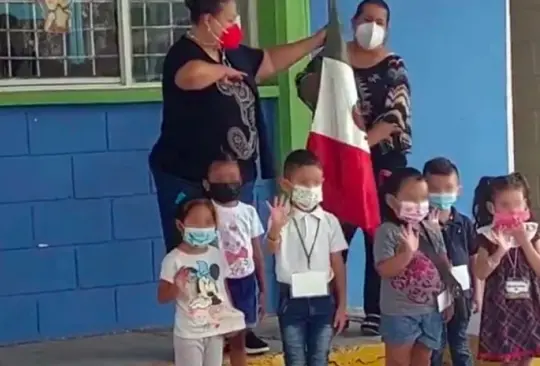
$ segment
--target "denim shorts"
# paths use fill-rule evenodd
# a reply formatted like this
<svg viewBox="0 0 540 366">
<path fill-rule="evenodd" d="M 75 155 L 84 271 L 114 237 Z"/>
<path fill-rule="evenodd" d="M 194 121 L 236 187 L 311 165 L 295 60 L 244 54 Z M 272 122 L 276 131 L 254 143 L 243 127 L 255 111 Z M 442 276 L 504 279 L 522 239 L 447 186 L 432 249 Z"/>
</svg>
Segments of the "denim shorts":
<svg viewBox="0 0 540 366">
<path fill-rule="evenodd" d="M 247 277 L 236 279 L 227 279 L 227 283 L 231 296 L 231 300 L 234 307 L 244 313 L 245 320 L 247 328 L 253 328 L 257 325 L 259 308 L 258 305 L 258 293 L 256 277 L 255 273 L 253 273 Z"/>
<path fill-rule="evenodd" d="M 430 349 L 435 350 L 441 347 L 444 322 L 440 312 L 434 310 L 433 312 L 425 314 L 408 316 L 406 315 L 389 315 L 381 314 L 380 331 L 383 342 L 394 345 L 412 344 L 417 342 L 421 343 Z"/>
</svg>

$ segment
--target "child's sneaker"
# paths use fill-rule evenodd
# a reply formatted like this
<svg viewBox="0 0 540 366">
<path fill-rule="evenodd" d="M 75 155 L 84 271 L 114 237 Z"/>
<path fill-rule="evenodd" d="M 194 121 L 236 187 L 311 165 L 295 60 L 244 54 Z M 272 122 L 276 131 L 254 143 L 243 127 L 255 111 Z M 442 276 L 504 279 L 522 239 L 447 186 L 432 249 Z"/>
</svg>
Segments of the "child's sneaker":
<svg viewBox="0 0 540 366">
<path fill-rule="evenodd" d="M 246 334 L 246 353 L 249 355 L 255 355 L 265 353 L 270 351 L 269 345 L 261 339 L 255 335 L 252 331 L 248 331 Z"/>
<path fill-rule="evenodd" d="M 379 330 L 380 316 L 373 314 L 367 314 L 361 326 L 361 330 L 363 335 L 366 336 L 380 336 Z"/>
</svg>

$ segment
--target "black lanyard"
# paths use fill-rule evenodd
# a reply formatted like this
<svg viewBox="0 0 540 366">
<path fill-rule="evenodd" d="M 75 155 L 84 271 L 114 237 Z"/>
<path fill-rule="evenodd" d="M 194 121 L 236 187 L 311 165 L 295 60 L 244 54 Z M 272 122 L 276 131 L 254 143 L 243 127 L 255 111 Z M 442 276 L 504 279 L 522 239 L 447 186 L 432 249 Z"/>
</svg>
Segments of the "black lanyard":
<svg viewBox="0 0 540 366">
<path fill-rule="evenodd" d="M 309 251 L 309 253 L 307 248 L 303 237 L 299 229 L 297 221 L 294 219 L 292 220 L 295 226 L 300 240 L 302 245 L 302 248 L 306 257 L 307 261 L 308 270 L 311 270 L 311 259 L 316 243 L 317 240 L 320 227 L 320 220 L 317 221 L 317 226 L 313 242 Z M 307 233 L 307 222 L 306 224 L 306 235 Z"/>
</svg>

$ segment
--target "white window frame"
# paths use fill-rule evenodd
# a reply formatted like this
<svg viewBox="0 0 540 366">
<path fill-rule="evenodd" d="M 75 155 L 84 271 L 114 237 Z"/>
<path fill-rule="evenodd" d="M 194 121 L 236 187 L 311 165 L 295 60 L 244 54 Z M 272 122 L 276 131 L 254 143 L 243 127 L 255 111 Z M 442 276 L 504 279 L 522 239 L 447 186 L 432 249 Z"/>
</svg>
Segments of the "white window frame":
<svg viewBox="0 0 540 366">
<path fill-rule="evenodd" d="M 56 78 L 18 78 L 0 79 L 0 98 L 2 92 L 36 91 L 59 90 L 88 90 L 142 88 L 157 88 L 161 86 L 161 82 L 135 82 L 133 76 L 133 61 L 131 31 L 131 13 L 130 4 L 131 0 L 116 0 L 118 19 L 118 33 L 120 77 Z M 257 0 L 243 0 L 247 2 L 248 10 L 248 17 L 247 22 L 242 18 L 242 26 L 249 28 L 249 37 L 248 41 L 250 45 L 258 45 Z M 179 2 L 184 2 L 184 0 L 179 0 Z"/>
</svg>

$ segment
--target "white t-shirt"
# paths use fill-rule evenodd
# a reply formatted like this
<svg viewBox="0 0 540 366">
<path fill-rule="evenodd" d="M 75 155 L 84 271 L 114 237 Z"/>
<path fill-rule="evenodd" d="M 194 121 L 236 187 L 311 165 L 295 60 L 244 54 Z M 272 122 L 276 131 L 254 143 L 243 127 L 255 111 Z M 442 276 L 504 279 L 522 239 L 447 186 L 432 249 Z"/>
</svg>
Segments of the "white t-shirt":
<svg viewBox="0 0 540 366">
<path fill-rule="evenodd" d="M 252 274 L 255 270 L 253 258 L 253 252 L 252 239 L 262 236 L 264 231 L 261 221 L 255 207 L 241 202 L 239 202 L 235 207 L 227 207 L 214 203 L 218 217 L 218 231 L 220 239 L 219 241 L 230 269 L 228 278 L 236 279 L 245 277 Z"/>
<path fill-rule="evenodd" d="M 275 270 L 277 281 L 282 283 L 291 284 L 292 273 L 300 273 L 310 271 L 324 271 L 328 273 L 328 282 L 332 280 L 334 274 L 331 268 L 330 254 L 346 250 L 348 246 L 342 231 L 341 225 L 335 216 L 319 207 L 312 212 L 307 213 L 293 208 L 290 213 L 288 222 L 281 231 L 281 246 L 279 251 L 275 256 Z M 312 251 L 308 267 L 308 260 L 306 250 L 308 254 Z"/>
<path fill-rule="evenodd" d="M 206 253 L 197 255 L 188 254 L 179 250 L 175 249 L 165 256 L 162 263 L 160 279 L 176 285 L 180 288 L 180 294 L 176 301 L 176 307 L 174 331 L 174 335 L 182 338 L 197 339 L 230 333 L 245 328 L 244 314 L 232 307 L 227 292 L 224 280 L 228 274 L 228 268 L 220 249 L 210 246 Z"/>
</svg>

